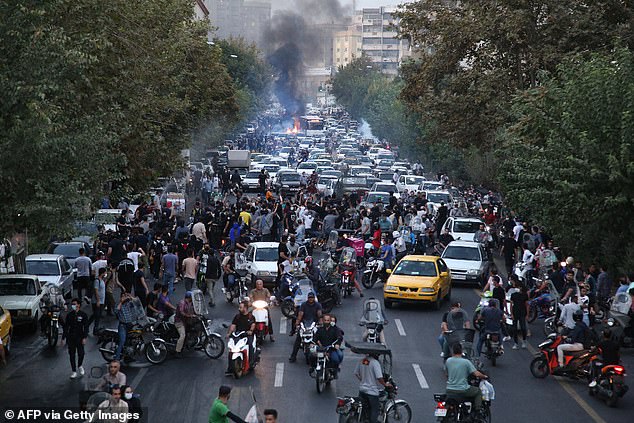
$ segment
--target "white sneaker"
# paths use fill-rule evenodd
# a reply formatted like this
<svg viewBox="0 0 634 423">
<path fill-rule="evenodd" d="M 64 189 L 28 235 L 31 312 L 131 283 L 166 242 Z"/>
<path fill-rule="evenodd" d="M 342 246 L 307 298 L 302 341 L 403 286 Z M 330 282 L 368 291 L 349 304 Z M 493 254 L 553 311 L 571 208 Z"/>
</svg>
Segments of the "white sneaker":
<svg viewBox="0 0 634 423">
<path fill-rule="evenodd" d="M 71 379 L 74 379 L 78 377 L 77 372 L 72 372 L 70 376 Z"/>
<path fill-rule="evenodd" d="M 82 376 L 85 374 L 85 370 L 84 370 L 83 366 L 79 366 L 78 371 L 79 375 Z"/>
<path fill-rule="evenodd" d="M 591 388 L 595 387 L 597 384 L 596 380 L 592 380 L 588 386 Z"/>
<path fill-rule="evenodd" d="M 512 348 L 514 350 L 518 350 L 519 348 L 517 344 L 514 344 Z"/>
<path fill-rule="evenodd" d="M 507 342 L 511 340 L 511 337 L 509 336 L 507 336 L 503 338 L 503 342 Z"/>
<path fill-rule="evenodd" d="M 527 347 L 527 345 L 526 341 L 523 341 L 521 344 L 521 348 L 524 349 L 528 348 Z"/>
<path fill-rule="evenodd" d="M 441 352 L 440 354 L 441 355 L 439 356 L 444 358 L 444 352 Z"/>
</svg>

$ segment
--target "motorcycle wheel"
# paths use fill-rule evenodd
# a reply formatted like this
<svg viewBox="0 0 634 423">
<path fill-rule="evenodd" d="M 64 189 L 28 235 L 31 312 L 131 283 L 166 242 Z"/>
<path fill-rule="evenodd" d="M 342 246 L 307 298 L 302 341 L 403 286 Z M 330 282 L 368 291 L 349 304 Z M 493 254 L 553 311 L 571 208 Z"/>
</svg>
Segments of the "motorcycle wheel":
<svg viewBox="0 0 634 423">
<path fill-rule="evenodd" d="M 146 344 L 145 351 L 145 356 L 148 361 L 153 364 L 160 364 L 164 362 L 167 357 L 168 352 L 165 344 L 163 341 L 154 339 L 151 343 Z"/>
<path fill-rule="evenodd" d="M 325 389 L 326 385 L 326 370 L 327 369 L 323 368 L 318 372 L 317 371 L 316 376 L 315 378 L 317 391 L 318 393 L 322 393 Z"/>
<path fill-rule="evenodd" d="M 544 357 L 536 357 L 531 361 L 530 366 L 530 370 L 532 375 L 537 378 L 546 378 L 550 372 L 549 368 L 548 363 Z"/>
<path fill-rule="evenodd" d="M 401 400 L 397 400 L 386 410 L 384 422 L 387 423 L 411 423 L 412 412 L 410 407 L 405 401 Z"/>
<path fill-rule="evenodd" d="M 527 317 L 527 321 L 530 323 L 531 323 L 536 320 L 538 313 L 537 307 L 533 306 L 532 305 L 529 309 L 529 312 Z"/>
<path fill-rule="evenodd" d="M 233 362 L 233 371 L 235 379 L 240 379 L 243 375 L 243 367 L 242 358 L 239 358 L 234 361 Z"/>
<path fill-rule="evenodd" d="M 544 333 L 547 337 L 552 333 L 556 333 L 557 331 L 555 323 L 551 321 L 552 322 L 549 322 L 544 325 Z"/>
<path fill-rule="evenodd" d="M 203 349 L 206 355 L 212 359 L 216 359 L 220 358 L 223 354 L 225 349 L 225 345 L 223 340 L 220 336 L 215 334 L 212 334 L 206 338 L 203 344 Z"/>
<path fill-rule="evenodd" d="M 283 315 L 288 318 L 294 318 L 295 316 L 295 306 L 293 302 L 289 300 L 284 300 L 281 305 L 281 310 Z"/>
<path fill-rule="evenodd" d="M 102 342 L 100 348 L 100 352 L 105 361 L 110 362 L 114 360 L 114 355 L 118 345 L 117 342 L 112 339 L 110 339 Z M 107 352 L 103 351 L 103 349 L 105 349 L 109 351 Z"/>
<path fill-rule="evenodd" d="M 374 278 L 373 279 L 372 274 L 367 275 L 366 277 L 365 273 L 362 278 L 362 285 L 367 289 L 371 289 L 374 285 L 376 281 L 376 278 Z"/>
<path fill-rule="evenodd" d="M 57 327 L 54 326 L 49 329 L 48 334 L 48 345 L 49 347 L 54 348 L 57 344 L 58 340 L 59 330 Z"/>
</svg>

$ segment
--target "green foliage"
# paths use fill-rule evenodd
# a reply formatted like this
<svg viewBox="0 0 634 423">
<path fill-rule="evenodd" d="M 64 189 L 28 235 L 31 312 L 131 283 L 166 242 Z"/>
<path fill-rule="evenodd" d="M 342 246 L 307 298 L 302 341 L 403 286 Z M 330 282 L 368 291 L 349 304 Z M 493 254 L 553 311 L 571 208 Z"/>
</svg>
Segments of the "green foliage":
<svg viewBox="0 0 634 423">
<path fill-rule="evenodd" d="M 217 50 L 206 44 L 206 24 L 194 21 L 192 3 L 188 0 L 111 0 L 104 2 L 81 0 L 49 0 L 45 2 L 15 0 L 0 3 L 0 112 L 0 184 L 2 194 L 0 234 L 28 228 L 31 235 L 45 238 L 54 233 L 62 234 L 73 220 L 87 216 L 111 181 L 123 191 L 144 189 L 159 176 L 171 174 L 180 164 L 180 150 L 190 144 L 191 131 L 210 121 L 235 122 L 238 111 L 234 86 Z"/>
<path fill-rule="evenodd" d="M 457 7 L 455 1 L 419 0 L 402 6 L 399 12 L 401 34 L 408 34 L 413 43 L 421 46 L 421 60 L 403 67 L 403 76 L 406 82 L 402 96 L 406 103 L 420 113 L 422 125 L 434 121 L 434 132 L 427 132 L 432 141 L 448 142 L 460 147 L 475 146 L 482 150 L 493 148 L 497 130 L 511 119 L 508 113 L 511 100 L 518 91 L 539 86 L 541 71 L 554 71 L 564 55 L 579 52 L 610 51 L 617 36 L 629 43 L 633 39 L 629 24 L 632 14 L 630 2 L 611 0 L 597 0 L 589 2 L 585 0 L 498 0 L 494 1 L 462 0 Z"/>
<path fill-rule="evenodd" d="M 367 56 L 365 56 L 355 59 L 348 65 L 339 67 L 338 71 L 332 82 L 332 92 L 337 99 L 338 103 L 345 107 L 354 118 L 359 119 L 363 117 L 366 96 L 369 88 L 373 81 L 382 79 L 383 78 L 377 70 L 372 67 L 372 62 Z"/>
<path fill-rule="evenodd" d="M 634 265 L 634 248 L 631 241 L 634 236 L 634 148 L 634 56 L 628 49 L 620 49 L 611 54 L 593 54 L 587 60 L 580 56 L 573 57 L 559 66 L 555 77 L 544 79 L 543 86 L 526 92 L 515 99 L 513 109 L 514 123 L 500 136 L 504 146 L 499 152 L 501 181 L 511 205 L 545 225 L 567 251 L 576 251 L 584 261 L 596 258 L 613 265 Z"/>
</svg>

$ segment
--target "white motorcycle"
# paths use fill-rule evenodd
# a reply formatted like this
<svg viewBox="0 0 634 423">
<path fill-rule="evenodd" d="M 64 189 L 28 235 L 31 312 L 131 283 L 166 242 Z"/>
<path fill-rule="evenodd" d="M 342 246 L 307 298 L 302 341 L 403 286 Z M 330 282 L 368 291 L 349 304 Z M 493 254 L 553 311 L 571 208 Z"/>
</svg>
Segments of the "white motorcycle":
<svg viewBox="0 0 634 423">
<path fill-rule="evenodd" d="M 268 309 L 269 303 L 263 300 L 257 300 L 252 303 L 253 309 L 252 314 L 255 320 L 256 324 L 254 334 L 256 341 L 257 346 L 260 347 L 263 343 L 265 338 L 269 331 L 269 325 L 268 327 L 269 317 L 269 313 Z"/>
<path fill-rule="evenodd" d="M 233 332 L 230 336 L 227 346 L 230 354 L 230 368 L 237 380 L 250 371 L 254 369 L 258 362 L 259 356 L 254 336 L 252 339 L 252 344 L 249 346 L 249 338 L 246 331 L 242 331 L 238 332 Z"/>
<path fill-rule="evenodd" d="M 314 322 L 301 322 L 299 332 L 301 342 L 300 346 L 304 353 L 307 363 L 309 362 L 309 358 L 311 354 L 316 354 L 317 346 L 314 340 L 314 337 L 317 331 L 317 324 Z"/>
<path fill-rule="evenodd" d="M 370 289 L 377 283 L 384 282 L 385 278 L 384 264 L 383 260 L 378 259 L 372 256 L 368 261 L 362 277 L 362 284 L 366 289 Z"/>
</svg>

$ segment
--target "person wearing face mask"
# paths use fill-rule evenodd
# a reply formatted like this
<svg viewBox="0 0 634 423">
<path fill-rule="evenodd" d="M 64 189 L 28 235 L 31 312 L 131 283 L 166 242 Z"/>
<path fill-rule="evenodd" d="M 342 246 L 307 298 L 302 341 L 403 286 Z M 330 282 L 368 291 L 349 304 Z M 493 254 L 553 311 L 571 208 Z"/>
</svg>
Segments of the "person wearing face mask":
<svg viewBox="0 0 634 423">
<path fill-rule="evenodd" d="M 80 306 L 81 302 L 77 297 L 71 301 L 71 310 L 67 315 L 65 320 L 64 333 L 68 349 L 72 372 L 69 378 L 74 379 L 79 375 L 83 376 L 85 372 L 83 366 L 84 354 L 84 346 L 88 337 L 89 321 L 87 314 L 80 310 Z M 77 363 L 75 358 L 77 354 Z"/>
<path fill-rule="evenodd" d="M 132 387 L 128 385 L 122 386 L 123 396 L 124 401 L 128 404 L 128 412 L 134 415 L 128 421 L 128 423 L 136 423 L 140 421 L 143 414 L 141 403 L 138 395 L 134 394 Z"/>
</svg>

